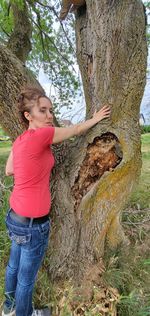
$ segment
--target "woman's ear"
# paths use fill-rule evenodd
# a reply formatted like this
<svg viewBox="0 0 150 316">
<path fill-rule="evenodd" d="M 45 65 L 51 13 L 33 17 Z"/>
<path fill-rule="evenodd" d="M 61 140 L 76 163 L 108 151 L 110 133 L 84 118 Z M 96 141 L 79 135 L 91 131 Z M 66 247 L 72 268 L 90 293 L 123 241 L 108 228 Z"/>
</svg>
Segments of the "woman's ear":
<svg viewBox="0 0 150 316">
<path fill-rule="evenodd" d="M 25 118 L 30 122 L 32 119 L 31 114 L 29 112 L 25 111 L 24 114 Z"/>
</svg>

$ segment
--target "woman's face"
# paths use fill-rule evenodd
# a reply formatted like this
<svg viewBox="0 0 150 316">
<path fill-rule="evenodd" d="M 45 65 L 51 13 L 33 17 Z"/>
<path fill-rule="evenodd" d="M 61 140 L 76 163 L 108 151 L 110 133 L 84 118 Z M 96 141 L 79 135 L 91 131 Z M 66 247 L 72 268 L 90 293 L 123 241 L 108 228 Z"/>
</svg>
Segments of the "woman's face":
<svg viewBox="0 0 150 316">
<path fill-rule="evenodd" d="M 24 113 L 25 117 L 29 120 L 29 129 L 33 128 L 34 129 L 42 127 L 51 126 L 53 125 L 53 115 L 52 104 L 50 100 L 44 97 L 41 97 L 39 100 L 38 105 L 36 102 L 35 104 L 31 109 L 30 113 L 26 112 Z"/>
</svg>

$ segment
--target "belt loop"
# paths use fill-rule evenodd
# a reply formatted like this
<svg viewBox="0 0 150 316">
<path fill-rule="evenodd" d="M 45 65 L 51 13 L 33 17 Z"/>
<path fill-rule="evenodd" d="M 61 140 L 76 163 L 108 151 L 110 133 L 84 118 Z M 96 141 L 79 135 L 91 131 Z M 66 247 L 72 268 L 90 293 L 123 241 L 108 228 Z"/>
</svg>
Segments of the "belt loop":
<svg viewBox="0 0 150 316">
<path fill-rule="evenodd" d="M 32 228 L 33 224 L 33 218 L 31 218 L 29 224 L 29 228 Z"/>
</svg>

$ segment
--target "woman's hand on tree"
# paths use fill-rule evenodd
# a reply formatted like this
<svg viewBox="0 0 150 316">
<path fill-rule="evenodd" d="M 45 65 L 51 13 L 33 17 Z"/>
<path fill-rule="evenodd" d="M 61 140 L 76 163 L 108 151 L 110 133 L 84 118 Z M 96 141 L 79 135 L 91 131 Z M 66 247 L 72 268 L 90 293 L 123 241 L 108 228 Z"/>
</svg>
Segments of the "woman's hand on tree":
<svg viewBox="0 0 150 316">
<path fill-rule="evenodd" d="M 103 106 L 99 111 L 95 111 L 93 115 L 94 120 L 98 123 L 100 121 L 106 118 L 109 118 L 110 116 L 111 111 L 109 106 L 107 105 Z"/>
</svg>

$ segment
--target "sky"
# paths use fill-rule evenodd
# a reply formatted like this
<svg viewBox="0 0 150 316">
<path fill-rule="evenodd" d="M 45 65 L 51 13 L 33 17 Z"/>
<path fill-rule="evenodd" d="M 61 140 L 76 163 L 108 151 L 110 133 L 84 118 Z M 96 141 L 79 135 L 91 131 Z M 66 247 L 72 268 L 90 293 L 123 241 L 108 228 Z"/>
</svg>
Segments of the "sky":
<svg viewBox="0 0 150 316">
<path fill-rule="evenodd" d="M 147 77 L 145 89 L 141 104 L 140 111 L 144 116 L 146 123 L 146 125 L 150 125 L 150 48 L 148 48 L 148 52 L 147 67 Z M 148 24 L 150 24 L 150 15 L 147 14 L 148 20 Z M 143 4 L 144 2 L 144 0 L 143 0 Z"/>
<path fill-rule="evenodd" d="M 150 68 L 150 53 L 149 51 L 148 62 L 148 71 L 146 84 L 143 97 L 142 100 L 140 110 L 140 114 L 141 112 L 144 116 L 146 122 L 145 123 L 146 125 L 150 125 L 150 72 L 149 74 Z"/>
<path fill-rule="evenodd" d="M 84 97 L 83 94 L 80 98 L 79 96 L 77 100 L 76 98 L 70 107 L 72 109 L 68 110 L 64 107 L 61 109 L 60 107 L 60 119 L 64 119 L 71 120 L 72 123 L 76 123 L 84 120 L 85 116 L 85 110 L 86 110 Z M 50 97 L 51 93 L 50 92 L 50 88 L 53 95 L 55 94 L 54 90 L 52 91 L 51 85 L 50 81 L 48 77 L 44 72 L 42 68 L 41 68 L 39 72 L 38 80 L 41 84 L 45 91 L 48 96 Z M 76 68 L 78 67 L 77 65 Z"/>
</svg>

